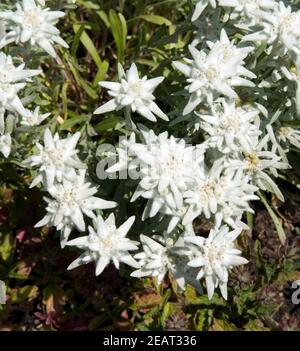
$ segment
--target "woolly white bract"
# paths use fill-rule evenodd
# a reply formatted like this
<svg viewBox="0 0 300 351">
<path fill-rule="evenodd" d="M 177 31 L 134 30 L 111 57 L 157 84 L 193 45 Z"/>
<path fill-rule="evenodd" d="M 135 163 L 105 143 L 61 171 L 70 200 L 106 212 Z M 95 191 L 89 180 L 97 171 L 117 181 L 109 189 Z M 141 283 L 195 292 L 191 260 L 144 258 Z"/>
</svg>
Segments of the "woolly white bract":
<svg viewBox="0 0 300 351">
<path fill-rule="evenodd" d="M 47 8 L 42 8 L 43 3 L 37 4 L 36 0 L 23 0 L 21 4 L 17 3 L 15 11 L 0 12 L 0 19 L 5 20 L 7 34 L 2 37 L 0 41 L 0 48 L 1 48 L 13 42 L 20 43 L 30 42 L 31 45 L 37 45 L 53 57 L 56 57 L 56 53 L 53 44 L 56 43 L 68 49 L 68 45 L 60 36 L 60 32 L 55 26 L 59 19 L 65 15 L 65 13 L 61 11 L 51 11 Z"/>
<path fill-rule="evenodd" d="M 0 151 L 6 159 L 8 157 L 11 151 L 11 138 L 10 134 L 6 133 L 8 134 L 1 135 L 0 138 Z"/>
</svg>

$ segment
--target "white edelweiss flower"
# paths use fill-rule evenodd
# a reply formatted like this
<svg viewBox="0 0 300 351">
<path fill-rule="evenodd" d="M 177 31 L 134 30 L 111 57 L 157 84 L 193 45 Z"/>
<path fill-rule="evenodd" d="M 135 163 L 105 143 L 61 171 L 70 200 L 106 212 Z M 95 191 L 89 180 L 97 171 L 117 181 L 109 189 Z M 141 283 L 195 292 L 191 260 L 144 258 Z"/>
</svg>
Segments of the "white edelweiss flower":
<svg viewBox="0 0 300 351">
<path fill-rule="evenodd" d="M 273 11 L 275 6 L 277 6 L 277 1 L 273 0 L 218 0 L 220 6 L 234 8 L 231 10 L 234 12 L 230 16 L 238 14 L 241 16 L 244 16 L 252 19 L 254 17 L 258 15 L 263 11 L 269 12 Z M 235 17 L 237 16 L 232 16 Z"/>
<path fill-rule="evenodd" d="M 7 25 L 8 32 L 2 39 L 0 43 L 0 48 L 5 46 L 13 41 L 17 43 L 24 43 L 29 41 L 31 45 L 37 45 L 53 57 L 56 57 L 56 53 L 53 44 L 56 43 L 68 49 L 68 45 L 60 36 L 60 32 L 55 26 L 59 19 L 65 15 L 65 13 L 61 11 L 50 11 L 49 8 L 43 8 L 33 0 L 23 0 L 21 4 L 17 3 L 16 6 L 17 7 L 16 11 L 4 11 L 0 12 L 0 19 L 5 20 Z"/>
<path fill-rule="evenodd" d="M 160 243 L 145 235 L 140 235 L 140 240 L 144 250 L 133 257 L 138 260 L 139 269 L 131 273 L 131 276 L 138 278 L 149 276 L 156 277 L 159 285 L 161 284 L 168 271 L 172 274 L 180 289 L 185 290 L 185 283 L 190 283 L 198 289 L 196 290 L 201 290 L 200 286 L 196 279 L 196 274 L 195 270 L 191 269 L 187 266 L 188 261 L 187 257 L 181 254 L 181 250 L 183 250 L 184 240 L 181 238 L 175 242 L 172 238 L 161 238 Z"/>
<path fill-rule="evenodd" d="M 299 39 L 300 35 L 300 30 L 299 26 L 300 18 L 300 10 L 293 12 L 291 6 L 287 6 L 282 2 L 278 3 L 274 7 L 272 12 L 266 12 L 261 14 L 261 19 L 260 24 L 264 27 L 263 30 L 247 35 L 242 38 L 243 41 L 264 41 L 271 45 L 271 49 L 280 45 L 282 48 L 282 55 L 289 51 L 298 56 L 300 55 L 300 43 Z"/>
<path fill-rule="evenodd" d="M 181 209 L 183 202 L 182 193 L 188 189 L 202 169 L 201 166 L 203 161 L 205 146 L 201 145 L 195 146 L 186 145 L 185 141 L 174 138 L 173 136 L 169 137 L 167 131 L 156 136 L 152 130 L 149 131 L 143 130 L 144 139 L 144 143 L 128 143 L 130 154 L 136 156 L 128 164 L 128 169 L 133 173 L 134 168 L 138 168 L 138 175 L 141 179 L 131 201 L 135 201 L 140 196 L 149 200 L 142 218 L 153 217 L 164 207 L 169 207 L 174 210 Z M 119 168 L 117 164 L 112 167 L 114 171 Z"/>
<path fill-rule="evenodd" d="M 239 86 L 255 87 L 255 84 L 247 79 L 241 77 L 255 78 L 256 76 L 244 67 L 244 60 L 251 48 L 238 48 L 229 42 L 226 32 L 222 29 L 220 41 L 213 43 L 209 42 L 210 50 L 208 54 L 203 50 L 199 51 L 194 47 L 190 45 L 189 50 L 194 60 L 185 59 L 187 65 L 177 61 L 173 63 L 176 68 L 186 76 L 189 84 L 186 88 L 190 94 L 190 98 L 186 107 L 184 108 L 183 113 L 185 115 L 191 112 L 202 102 L 207 102 L 211 107 L 215 98 L 221 95 L 235 100 L 238 96 L 232 87 Z"/>
<path fill-rule="evenodd" d="M 206 7 L 210 4 L 213 8 L 216 8 L 216 0 L 198 0 L 196 4 L 195 9 L 192 16 L 192 21 L 194 21 L 199 18 L 202 13 Z"/>
<path fill-rule="evenodd" d="M 31 110 L 26 109 L 27 114 L 24 116 L 22 116 L 21 125 L 28 126 L 37 126 L 41 124 L 45 119 L 51 115 L 50 113 L 42 114 L 40 114 L 40 106 L 36 107 L 34 111 L 29 111 Z"/>
<path fill-rule="evenodd" d="M 241 145 L 248 149 L 252 143 L 251 137 L 254 135 L 260 135 L 261 133 L 258 127 L 253 123 L 261 111 L 256 109 L 243 107 L 236 107 L 234 100 L 228 101 L 222 99 L 222 108 L 220 104 L 212 106 L 212 115 L 205 115 L 198 113 L 195 114 L 199 117 L 199 127 L 208 133 L 209 137 L 207 140 L 211 147 L 215 147 L 222 153 L 226 154 L 234 152 L 239 152 Z"/>
<path fill-rule="evenodd" d="M 10 134 L 6 133 L 6 134 L 0 136 L 0 151 L 6 159 L 8 157 L 11 151 L 11 138 Z"/>
<path fill-rule="evenodd" d="M 212 168 L 207 172 L 202 175 L 198 176 L 195 186 L 184 193 L 185 203 L 189 208 L 183 219 L 183 225 L 190 223 L 197 217 L 202 214 L 207 218 L 212 218 L 218 226 L 223 221 L 234 228 L 236 220 L 241 218 L 242 214 L 246 211 L 254 213 L 248 203 L 250 201 L 259 199 L 255 194 L 257 187 L 249 184 L 249 177 L 245 176 L 242 169 L 227 175 L 222 162 L 218 160 L 214 162 Z"/>
<path fill-rule="evenodd" d="M 47 190 L 52 198 L 44 197 L 44 199 L 48 204 L 46 208 L 47 212 L 43 219 L 36 224 L 35 227 L 41 227 L 47 225 L 56 227 L 56 229 L 61 231 L 61 246 L 64 247 L 72 230 L 75 228 L 80 231 L 85 231 L 86 227 L 83 214 L 84 214 L 90 218 L 94 218 L 96 217 L 93 211 L 100 209 L 108 209 L 116 207 L 117 203 L 109 201 L 93 196 L 97 191 L 96 187 L 91 187 L 90 183 L 85 181 L 85 170 L 80 170 L 78 176 L 73 181 L 69 181 L 63 178 L 61 183 L 54 184 Z"/>
<path fill-rule="evenodd" d="M 44 146 L 37 142 L 38 153 L 31 156 L 22 162 L 31 166 L 39 166 L 40 174 L 32 181 L 31 188 L 42 182 L 46 177 L 46 185 L 48 188 L 52 186 L 55 180 L 61 182 L 64 178 L 71 181 L 76 177 L 76 173 L 74 169 L 82 169 L 86 168 L 85 164 L 80 161 L 77 155 L 76 145 L 80 137 L 80 131 L 64 139 L 60 139 L 57 132 L 53 137 L 48 127 L 44 133 Z"/>
<path fill-rule="evenodd" d="M 269 171 L 273 176 L 278 177 L 277 169 L 285 169 L 289 168 L 289 164 L 283 161 L 281 157 L 276 154 L 276 145 L 274 145 L 271 151 L 266 148 L 270 139 L 269 133 L 267 134 L 261 139 L 255 136 L 253 138 L 251 149 L 244 149 L 239 159 L 228 160 L 227 170 L 230 174 L 232 170 L 240 169 L 244 170 L 245 174 L 250 177 L 250 182 L 263 190 L 267 190 L 273 193 L 282 201 L 284 201 L 284 197 L 276 184 L 266 172 Z"/>
<path fill-rule="evenodd" d="M 85 250 L 83 254 L 69 265 L 68 270 L 73 269 L 81 265 L 94 261 L 96 264 L 96 276 L 100 275 L 108 264 L 112 261 L 118 270 L 120 263 L 124 263 L 134 268 L 138 268 L 138 264 L 128 251 L 137 250 L 139 242 L 125 238 L 128 232 L 135 220 L 134 216 L 131 217 L 118 228 L 116 227 L 114 214 L 113 213 L 104 221 L 100 215 L 94 221 L 94 228 L 89 225 L 89 235 L 69 241 L 66 245 L 71 246 L 75 246 Z"/>
<path fill-rule="evenodd" d="M 277 137 L 279 141 L 285 143 L 289 143 L 296 147 L 300 149 L 300 130 L 298 130 L 288 126 L 282 126 L 276 131 Z"/>
<path fill-rule="evenodd" d="M 37 75 L 41 73 L 41 70 L 28 70 L 24 69 L 25 64 L 22 64 L 17 67 L 14 66 L 13 61 L 11 56 L 7 56 L 2 52 L 0 52 L 0 100 L 1 120 L 3 117 L 5 110 L 18 113 L 22 116 L 26 116 L 26 111 L 19 97 L 18 96 L 18 92 L 23 89 L 30 80 L 29 78 Z"/>
<path fill-rule="evenodd" d="M 163 81 L 164 77 L 158 77 L 148 80 L 146 76 L 139 78 L 138 70 L 134 62 L 125 74 L 123 67 L 119 64 L 118 68 L 120 82 L 112 82 L 104 81 L 99 83 L 100 86 L 109 89 L 108 93 L 114 98 L 94 111 L 95 114 L 100 114 L 124 108 L 129 108 L 134 112 L 136 112 L 147 119 L 154 122 L 156 121 L 156 116 L 168 121 L 168 117 L 163 113 L 155 102 L 154 103 L 155 98 L 153 94 L 154 89 Z"/>
<path fill-rule="evenodd" d="M 194 257 L 188 262 L 188 266 L 193 267 L 199 267 L 200 269 L 197 276 L 197 279 L 205 279 L 208 297 L 210 300 L 213 296 L 215 288 L 219 287 L 222 295 L 227 300 L 227 293 L 228 271 L 231 267 L 239 265 L 247 264 L 248 260 L 240 256 L 242 251 L 236 249 L 233 242 L 240 234 L 243 228 L 239 227 L 230 232 L 228 227 L 226 225 L 219 228 L 214 228 L 211 230 L 207 239 L 197 236 L 184 237 L 185 242 L 193 246 L 193 250 L 188 255 Z M 195 247 L 198 250 L 195 252 Z"/>
</svg>

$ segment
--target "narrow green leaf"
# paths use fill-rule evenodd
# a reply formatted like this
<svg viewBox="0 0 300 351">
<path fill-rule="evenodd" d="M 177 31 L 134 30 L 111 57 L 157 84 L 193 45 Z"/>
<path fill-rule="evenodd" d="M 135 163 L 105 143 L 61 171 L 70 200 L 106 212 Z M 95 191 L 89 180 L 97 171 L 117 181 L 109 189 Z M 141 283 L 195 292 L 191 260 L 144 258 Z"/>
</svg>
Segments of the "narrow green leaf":
<svg viewBox="0 0 300 351">
<path fill-rule="evenodd" d="M 258 194 L 261 200 L 265 206 L 267 210 L 275 225 L 280 241 L 284 246 L 286 239 L 286 235 L 282 225 L 281 221 L 277 216 L 269 204 L 264 196 L 261 192 L 258 192 Z"/>
</svg>

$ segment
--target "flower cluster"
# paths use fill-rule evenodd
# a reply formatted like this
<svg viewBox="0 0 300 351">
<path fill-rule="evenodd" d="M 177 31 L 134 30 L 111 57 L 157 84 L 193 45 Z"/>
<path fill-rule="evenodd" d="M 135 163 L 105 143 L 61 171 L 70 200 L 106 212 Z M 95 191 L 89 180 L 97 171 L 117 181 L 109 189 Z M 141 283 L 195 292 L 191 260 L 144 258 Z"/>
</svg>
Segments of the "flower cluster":
<svg viewBox="0 0 300 351">
<path fill-rule="evenodd" d="M 77 155 L 78 151 L 76 145 L 80 137 L 80 132 L 61 140 L 57 134 L 52 135 L 49 129 L 46 129 L 44 135 L 44 146 L 38 143 L 37 146 L 39 153 L 34 154 L 24 161 L 24 164 L 28 164 L 31 166 L 39 166 L 39 171 L 37 176 L 33 181 L 31 186 L 35 186 L 41 182 L 52 198 L 44 197 L 47 204 L 46 209 L 47 213 L 43 219 L 35 225 L 37 228 L 45 225 L 54 226 L 61 232 L 61 247 L 65 246 L 72 231 L 75 227 L 79 231 L 85 231 L 86 227 L 84 217 L 84 215 L 93 219 L 97 218 L 94 211 L 113 208 L 117 205 L 115 202 L 102 199 L 93 195 L 97 194 L 97 188 L 91 185 L 86 179 L 86 173 L 85 166 L 79 159 Z"/>
<path fill-rule="evenodd" d="M 39 107 L 27 108 L 28 99 L 23 99 L 20 95 L 34 76 L 43 73 L 38 69 L 26 69 L 21 59 L 0 53 L 0 150 L 5 157 L 9 157 L 12 138 L 11 121 L 20 118 L 21 130 L 29 131 L 38 125 L 44 141 L 34 140 L 35 144 L 22 165 L 31 169 L 33 179 L 30 187 L 39 186 L 45 191 L 46 214 L 35 227 L 52 226 L 61 233 L 61 247 L 77 247 L 84 251 L 67 269 L 71 269 L 94 261 L 96 275 L 100 275 L 111 262 L 118 270 L 123 263 L 133 268 L 132 277 L 154 277 L 160 285 L 167 274 L 182 289 L 190 283 L 201 293 L 205 286 L 209 300 L 213 297 L 215 288 L 219 288 L 222 296 L 227 300 L 227 285 L 231 267 L 248 263 L 243 256 L 236 240 L 246 227 L 245 214 L 254 212 L 252 202 L 259 200 L 258 191 L 270 192 L 280 201 L 284 202 L 284 195 L 276 181 L 281 171 L 290 168 L 288 153 L 290 149 L 300 149 L 299 115 L 300 110 L 300 12 L 281 2 L 270 0 L 196 0 L 188 28 L 195 28 L 188 49 L 180 47 L 175 59 L 163 63 L 163 76 L 149 78 L 141 74 L 136 64 L 132 63 L 127 71 L 118 63 L 118 81 L 99 81 L 100 87 L 106 89 L 109 96 L 93 114 L 125 114 L 118 130 L 127 136 L 114 151 L 106 153 L 101 162 L 108 160 L 105 174 L 109 176 L 125 172 L 129 179 L 120 178 L 115 199 L 122 194 L 122 202 L 134 203 L 136 215 L 124 219 L 126 211 L 119 210 L 104 217 L 102 210 L 115 208 L 119 203 L 98 197 L 98 189 L 91 181 L 92 156 L 84 158 L 90 151 L 82 132 L 73 132 L 74 128 L 66 128 L 70 133 L 64 137 L 60 136 L 53 125 L 47 127 L 42 124 L 51 114 L 41 112 Z M 12 10 L 0 11 L 0 49 L 11 44 L 30 47 L 38 47 L 59 61 L 54 44 L 67 48 L 67 44 L 61 37 L 56 25 L 64 13 L 46 8 L 44 0 L 24 0 Z M 167 94 L 162 83 L 177 75 L 179 80 L 173 85 L 179 87 L 177 104 L 172 111 L 162 103 L 161 94 Z M 194 225 L 197 219 L 209 220 L 211 227 L 207 238 L 200 236 Z M 143 230 L 132 234 L 132 241 L 129 234 L 135 220 Z M 164 129 L 182 123 L 179 129 L 174 128 L 171 133 Z M 134 122 L 142 117 L 146 126 Z M 69 239 L 76 232 L 84 235 Z M 17 67 L 14 62 L 21 61 Z"/>
<path fill-rule="evenodd" d="M 204 141 L 189 145 L 186 139 L 176 138 L 166 132 L 157 134 L 141 125 L 137 129 L 133 122 L 127 126 L 132 129 L 131 138 L 122 142 L 115 155 L 117 162 L 105 171 L 109 174 L 126 170 L 130 178 L 136 180 L 137 186 L 131 198 L 132 203 L 146 198 L 142 220 L 155 217 L 162 226 L 166 223 L 164 238 L 156 240 L 144 235 L 140 237 L 143 251 L 134 256 L 139 262 L 140 268 L 131 274 L 137 277 L 150 276 L 157 277 L 159 284 L 168 271 L 176 278 L 179 286 L 183 289 L 191 268 L 201 270 L 188 281 L 196 286 L 195 281 L 204 278 L 209 298 L 213 296 L 214 288 L 219 286 L 223 297 L 227 298 L 228 267 L 247 263 L 233 242 L 247 226 L 243 223 L 244 214 L 254 212 L 249 202 L 260 198 L 255 194 L 259 189 L 275 194 L 280 201 L 284 201 L 284 196 L 273 178 L 278 177 L 279 171 L 290 167 L 286 156 L 289 146 L 299 147 L 300 133 L 284 123 L 280 110 L 275 113 L 273 119 L 269 118 L 269 106 L 265 107 L 268 95 L 262 90 L 273 85 L 271 80 L 263 75 L 257 62 L 255 42 L 250 46 L 246 42 L 261 40 L 261 48 L 268 56 L 273 53 L 276 79 L 295 82 L 296 98 L 292 108 L 299 111 L 299 76 L 281 64 L 277 69 L 274 48 L 279 48 L 279 58 L 297 66 L 298 59 L 297 48 L 299 40 L 295 24 L 298 13 L 293 13 L 291 8 L 271 0 L 261 1 L 220 1 L 198 1 L 192 19 L 198 29 L 189 48 L 190 59 L 186 57 L 173 63 L 174 67 L 185 76 L 188 84 L 185 88 L 187 102 L 177 121 L 188 120 L 189 132 L 186 138 L 202 134 Z M 123 69 L 119 67 L 120 83 L 108 82 L 99 83 L 102 87 L 107 88 L 113 99 L 98 109 L 96 113 L 117 110 L 123 107 L 140 114 L 154 122 L 155 118 L 147 116 L 138 109 L 139 104 L 151 110 L 153 85 L 141 84 L 136 67 L 133 63 L 126 76 Z M 204 31 L 199 31 L 197 20 L 205 9 L 210 13 L 209 4 L 212 8 L 221 7 L 224 16 L 240 30 L 240 40 L 230 40 L 225 29 L 221 27 L 218 35 L 214 39 Z M 193 230 L 193 221 L 200 216 L 209 219 L 213 225 L 208 238 L 199 237 Z M 214 22 L 223 15 L 211 14 Z M 161 77 L 149 81 L 160 82 Z M 254 30 L 258 27 L 262 27 L 258 33 Z M 185 268 L 177 266 L 179 261 Z M 132 115 L 124 113 L 127 119 Z"/>
<path fill-rule="evenodd" d="M 47 225 L 56 227 L 61 233 L 61 246 L 64 247 L 72 230 L 85 231 L 86 227 L 84 216 L 94 219 L 96 218 L 96 211 L 116 207 L 116 202 L 105 200 L 94 195 L 98 192 L 97 188 L 87 181 L 86 165 L 80 161 L 76 147 L 81 135 L 80 131 L 61 140 L 57 132 L 54 136 L 47 127 L 44 132 L 43 145 L 37 141 L 35 152 L 23 162 L 24 166 L 38 168 L 36 175 L 31 184 L 32 187 L 42 184 L 44 190 L 48 192 L 50 196 L 44 198 L 47 203 L 46 209 L 47 213 L 43 219 L 37 223 L 36 227 Z M 52 44 L 57 43 L 64 47 L 69 47 L 59 35 L 59 31 L 55 26 L 59 18 L 65 15 L 62 11 L 52 11 L 48 8 L 44 8 L 45 1 L 23 0 L 22 4 L 16 3 L 16 11 L 0 11 L 1 28 L 0 37 L 0 48 L 12 43 L 22 44 L 28 41 L 31 46 L 38 45 L 53 57 L 57 56 Z M 0 150 L 6 158 L 10 155 L 11 137 L 7 131 L 5 120 L 7 113 L 12 113 L 16 118 L 21 117 L 20 124 L 28 128 L 40 125 L 51 113 L 41 114 L 39 105 L 32 111 L 24 107 L 18 93 L 25 88 L 27 83 L 31 82 L 30 78 L 42 73 L 41 69 L 30 70 L 24 69 L 25 64 L 23 63 L 16 67 L 13 62 L 13 58 L 0 51 Z"/>
</svg>

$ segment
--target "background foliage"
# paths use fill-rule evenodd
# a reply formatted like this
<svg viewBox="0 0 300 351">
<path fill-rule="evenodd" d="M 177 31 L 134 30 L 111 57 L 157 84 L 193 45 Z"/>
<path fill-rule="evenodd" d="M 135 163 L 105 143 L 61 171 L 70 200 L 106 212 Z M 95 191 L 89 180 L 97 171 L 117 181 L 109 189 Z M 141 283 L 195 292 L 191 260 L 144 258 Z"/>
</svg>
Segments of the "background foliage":
<svg viewBox="0 0 300 351">
<path fill-rule="evenodd" d="M 299 156 L 295 150 L 288 155 L 295 168 L 287 172 L 280 184 L 288 201 L 284 205 L 265 194 L 262 203 L 253 204 L 257 215 L 247 217 L 251 230 L 243 233 L 239 243 L 250 264 L 233 270 L 229 284 L 229 301 L 225 302 L 217 293 L 210 301 L 190 287 L 180 294 L 171 278 L 167 278 L 160 288 L 150 279 L 134 280 L 126 270 L 118 272 L 111 265 L 100 277 L 94 278 L 94 265 L 88 265 L 69 272 L 65 269 L 78 254 L 76 250 L 60 248 L 58 234 L 52 229 L 37 230 L 32 227 L 44 215 L 43 193 L 37 189 L 27 189 L 34 173 L 21 166 L 19 160 L 25 158 L 31 151 L 31 146 L 43 133 L 46 126 L 63 134 L 79 130 L 83 133 L 80 143 L 81 158 L 89 161 L 91 178 L 97 183 L 95 171 L 99 156 L 99 144 L 116 142 L 118 137 L 127 133 L 122 114 L 113 112 L 105 115 L 93 116 L 93 110 L 108 98 L 97 83 L 102 80 L 116 80 L 118 61 L 128 68 L 132 61 L 137 63 L 141 72 L 151 77 L 165 75 L 165 81 L 155 92 L 157 101 L 163 111 L 169 112 L 171 123 L 159 122 L 155 127 L 156 133 L 166 129 L 174 135 L 182 137 L 186 135 L 187 122 L 178 124 L 173 122 L 183 107 L 180 95 L 183 80 L 171 66 L 171 62 L 181 57 L 191 39 L 193 29 L 190 19 L 192 8 L 191 1 L 183 0 L 89 0 L 77 0 L 77 7 L 58 0 L 48 2 L 52 9 L 66 9 L 67 16 L 59 23 L 62 35 L 70 46 L 70 50 L 60 49 L 57 61 L 41 53 L 24 48 L 11 47 L 4 51 L 24 59 L 28 67 L 42 66 L 44 73 L 25 89 L 24 94 L 30 106 L 39 105 L 51 115 L 42 126 L 31 128 L 17 127 L 14 132 L 15 140 L 10 161 L 0 160 L 0 277 L 7 285 L 8 300 L 6 305 L 0 305 L 0 330 L 189 330 L 300 330 L 300 308 L 291 303 L 291 282 L 300 278 L 300 179 Z M 98 194 L 121 203 L 117 210 L 119 220 L 140 210 L 140 204 L 130 205 L 122 198 L 130 196 L 130 179 L 125 184 L 116 180 L 102 182 Z M 138 222 L 134 229 L 137 235 L 151 231 L 154 221 Z M 209 222 L 196 222 L 196 232 L 206 235 L 211 225 Z M 3 8 L 12 2 L 8 0 L 0 2 Z M 194 134 L 194 139 L 200 142 L 198 134 Z M 145 121 L 136 116 L 135 121 Z"/>
</svg>

